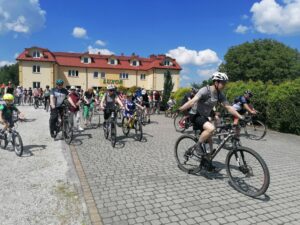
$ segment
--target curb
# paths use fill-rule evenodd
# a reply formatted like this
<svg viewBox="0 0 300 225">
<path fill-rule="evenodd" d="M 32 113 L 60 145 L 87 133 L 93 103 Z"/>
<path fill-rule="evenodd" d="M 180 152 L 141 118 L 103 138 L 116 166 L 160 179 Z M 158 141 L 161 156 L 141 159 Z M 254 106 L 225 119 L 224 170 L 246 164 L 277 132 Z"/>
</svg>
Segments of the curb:
<svg viewBox="0 0 300 225">
<path fill-rule="evenodd" d="M 100 215 L 96 206 L 96 204 L 88 183 L 82 166 L 78 155 L 75 146 L 71 145 L 70 146 L 71 154 L 73 159 L 73 163 L 74 163 L 77 175 L 78 175 L 81 186 L 83 192 L 83 196 L 87 206 L 88 210 L 88 212 L 92 225 L 103 225 L 101 216 Z"/>
</svg>

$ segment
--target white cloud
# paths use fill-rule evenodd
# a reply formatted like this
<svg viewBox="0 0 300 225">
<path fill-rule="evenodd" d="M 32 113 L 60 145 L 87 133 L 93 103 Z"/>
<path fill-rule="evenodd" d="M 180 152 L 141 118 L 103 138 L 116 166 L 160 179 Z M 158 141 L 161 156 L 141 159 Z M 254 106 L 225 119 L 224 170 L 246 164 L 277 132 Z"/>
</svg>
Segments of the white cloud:
<svg viewBox="0 0 300 225">
<path fill-rule="evenodd" d="M 243 16 L 242 14 L 242 19 L 246 20 L 250 17 L 248 15 L 244 14 Z"/>
<path fill-rule="evenodd" d="M 236 33 L 245 34 L 249 29 L 247 26 L 239 25 L 235 30 Z"/>
<path fill-rule="evenodd" d="M 178 47 L 178 48 L 170 50 L 167 54 L 169 56 L 176 59 L 177 62 L 182 65 L 193 65 L 202 66 L 202 65 L 218 63 L 220 62 L 220 60 L 217 55 L 218 54 L 210 49 L 203 50 L 201 51 L 191 50 L 184 47 Z"/>
<path fill-rule="evenodd" d="M 72 34 L 75 38 L 87 38 L 87 33 L 86 29 L 85 29 L 81 27 L 74 27 Z"/>
<path fill-rule="evenodd" d="M 105 46 L 107 44 L 105 42 L 101 40 L 98 40 L 94 43 L 97 45 L 101 46 Z"/>
<path fill-rule="evenodd" d="M 181 75 L 180 78 L 182 80 L 190 80 L 191 78 L 189 76 L 185 75 Z"/>
<path fill-rule="evenodd" d="M 253 14 L 252 17 L 252 21 L 256 30 L 261 33 L 270 34 L 276 34 L 283 35 L 299 33 L 300 31 L 300 0 L 284 0 L 282 5 L 278 3 L 274 0 L 262 0 L 262 1 L 254 3 L 250 10 Z"/>
<path fill-rule="evenodd" d="M 105 55 L 111 55 L 115 53 L 107 49 L 104 49 L 94 48 L 90 45 L 89 47 L 88 45 L 88 52 L 91 54 L 98 54 L 100 51 L 100 54 Z"/>
<path fill-rule="evenodd" d="M 14 58 L 16 58 L 20 55 L 19 54 L 18 52 L 14 54 Z"/>
<path fill-rule="evenodd" d="M 214 68 L 210 69 L 199 69 L 197 70 L 197 74 L 201 77 L 207 79 L 211 77 L 213 73 L 217 71 L 217 68 Z"/>
<path fill-rule="evenodd" d="M 0 0 L 0 35 L 8 32 L 23 33 L 28 34 L 39 30 L 43 28 L 46 20 L 46 11 L 42 10 L 40 5 L 39 0 L 21 0 L 23 1 L 15 0 Z"/>
<path fill-rule="evenodd" d="M 4 60 L 5 61 L 0 61 L 0 67 L 2 67 L 6 65 L 11 65 L 15 63 L 13 62 L 12 62 Z"/>
</svg>

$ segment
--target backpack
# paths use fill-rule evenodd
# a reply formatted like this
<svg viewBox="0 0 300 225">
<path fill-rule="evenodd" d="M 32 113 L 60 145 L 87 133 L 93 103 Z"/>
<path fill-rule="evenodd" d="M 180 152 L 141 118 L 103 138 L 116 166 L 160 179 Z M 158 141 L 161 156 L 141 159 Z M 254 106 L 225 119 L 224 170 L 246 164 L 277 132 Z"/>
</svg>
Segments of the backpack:
<svg viewBox="0 0 300 225">
<path fill-rule="evenodd" d="M 206 102 L 207 100 L 211 98 L 211 94 L 210 87 L 209 85 L 206 86 L 208 94 L 208 96 L 207 94 L 205 99 L 202 99 L 202 102 Z M 220 93 L 218 90 L 217 98 L 217 102 L 220 103 L 221 103 L 220 98 Z"/>
</svg>

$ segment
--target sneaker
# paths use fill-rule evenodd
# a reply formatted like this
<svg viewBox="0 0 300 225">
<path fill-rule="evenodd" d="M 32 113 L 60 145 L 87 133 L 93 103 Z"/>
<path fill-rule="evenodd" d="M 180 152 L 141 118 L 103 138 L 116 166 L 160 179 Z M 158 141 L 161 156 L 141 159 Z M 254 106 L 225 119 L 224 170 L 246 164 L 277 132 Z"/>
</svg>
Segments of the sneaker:
<svg viewBox="0 0 300 225">
<path fill-rule="evenodd" d="M 81 127 L 78 127 L 78 131 L 83 131 L 85 130 Z"/>
<path fill-rule="evenodd" d="M 51 131 L 50 134 L 52 138 L 55 138 L 56 136 L 55 132 L 53 131 Z"/>
</svg>

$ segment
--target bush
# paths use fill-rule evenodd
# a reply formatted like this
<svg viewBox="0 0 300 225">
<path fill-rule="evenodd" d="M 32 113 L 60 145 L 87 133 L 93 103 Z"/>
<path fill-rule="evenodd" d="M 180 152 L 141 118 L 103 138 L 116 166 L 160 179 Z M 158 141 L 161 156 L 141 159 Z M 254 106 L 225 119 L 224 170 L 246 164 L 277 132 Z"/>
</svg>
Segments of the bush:
<svg viewBox="0 0 300 225">
<path fill-rule="evenodd" d="M 176 102 L 176 104 L 174 108 L 177 109 L 181 106 L 181 103 L 183 98 L 185 94 L 191 91 L 191 88 L 179 88 L 176 92 L 171 95 L 174 97 L 174 98 Z"/>
</svg>

